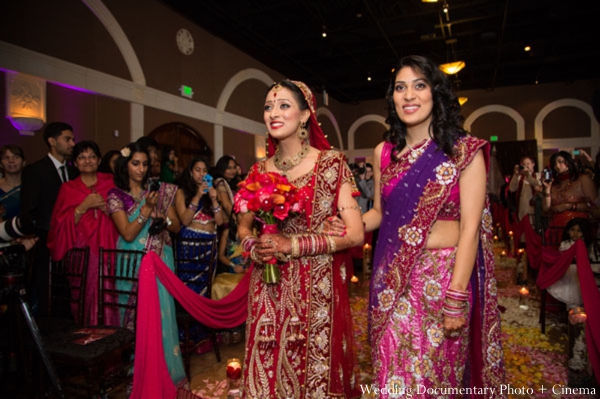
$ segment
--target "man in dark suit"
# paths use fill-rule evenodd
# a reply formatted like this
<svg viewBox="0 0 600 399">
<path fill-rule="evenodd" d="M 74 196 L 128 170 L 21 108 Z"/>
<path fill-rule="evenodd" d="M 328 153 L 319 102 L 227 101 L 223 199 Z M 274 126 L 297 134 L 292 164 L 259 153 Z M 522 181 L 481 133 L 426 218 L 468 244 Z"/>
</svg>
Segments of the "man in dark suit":
<svg viewBox="0 0 600 399">
<path fill-rule="evenodd" d="M 31 306 L 34 314 L 46 315 L 48 310 L 48 300 L 49 266 L 50 258 L 47 246 L 47 238 L 52 212 L 61 184 L 77 177 L 78 171 L 73 167 L 66 164 L 73 151 L 74 141 L 73 129 L 69 124 L 61 122 L 54 122 L 47 125 L 43 137 L 49 149 L 48 155 L 26 167 L 23 172 L 21 191 L 21 214 L 33 217 L 37 224 L 39 239 L 34 249 L 35 253 L 28 294 Z"/>
</svg>

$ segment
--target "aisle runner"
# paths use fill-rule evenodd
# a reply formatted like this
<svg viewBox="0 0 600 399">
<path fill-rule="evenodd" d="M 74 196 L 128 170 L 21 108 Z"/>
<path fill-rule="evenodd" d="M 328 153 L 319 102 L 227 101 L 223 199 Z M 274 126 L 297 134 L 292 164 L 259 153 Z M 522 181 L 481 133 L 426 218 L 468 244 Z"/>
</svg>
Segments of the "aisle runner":
<svg viewBox="0 0 600 399">
<path fill-rule="evenodd" d="M 567 339 L 565 334 L 560 334 L 557 330 L 565 331 L 566 326 L 556 325 L 553 319 L 547 320 L 547 335 L 541 335 L 539 323 L 539 301 L 535 287 L 529 287 L 531 295 L 521 298 L 518 286 L 514 285 L 516 268 L 514 259 L 501 256 L 501 248 L 495 248 L 496 264 L 496 277 L 498 281 L 498 295 L 502 313 L 503 346 L 507 371 L 507 384 L 514 388 L 534 389 L 534 394 L 509 395 L 509 398 L 550 398 L 573 399 L 594 397 L 589 395 L 559 394 L 553 395 L 551 391 L 540 392 L 539 388 L 543 386 L 547 389 L 553 386 L 567 386 Z M 353 316 L 358 358 L 361 371 L 360 379 L 363 384 L 370 384 L 372 380 L 372 369 L 367 324 L 368 290 L 368 282 L 360 281 L 361 287 L 358 291 L 359 295 L 351 295 L 350 304 Z M 222 398 L 223 386 L 219 381 L 211 382 L 206 380 L 207 385 L 200 389 L 205 398 Z M 551 342 L 548 336 L 561 337 Z M 524 309 L 519 305 L 525 305 L 529 309 Z M 362 398 L 372 398 L 366 395 Z"/>
</svg>

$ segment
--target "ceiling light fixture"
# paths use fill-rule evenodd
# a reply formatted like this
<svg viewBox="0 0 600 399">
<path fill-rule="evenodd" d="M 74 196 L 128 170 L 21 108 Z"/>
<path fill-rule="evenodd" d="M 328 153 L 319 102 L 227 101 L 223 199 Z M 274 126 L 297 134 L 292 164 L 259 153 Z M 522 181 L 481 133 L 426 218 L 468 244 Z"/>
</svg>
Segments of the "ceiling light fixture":
<svg viewBox="0 0 600 399">
<path fill-rule="evenodd" d="M 453 62 L 442 64 L 439 67 L 442 71 L 448 75 L 452 75 L 456 74 L 463 69 L 466 65 L 467 64 L 463 61 L 457 61 Z"/>
<path fill-rule="evenodd" d="M 373 80 L 372 79 L 371 75 L 370 74 L 369 72 L 367 79 L 369 81 Z"/>
<path fill-rule="evenodd" d="M 422 3 L 436 3 L 439 1 L 437 0 L 422 0 Z"/>
<path fill-rule="evenodd" d="M 322 36 L 324 38 L 328 37 L 327 36 L 326 27 L 327 26 L 323 25 Z"/>
<path fill-rule="evenodd" d="M 531 51 L 531 46 L 527 45 L 524 47 L 524 51 L 527 52 Z"/>
</svg>

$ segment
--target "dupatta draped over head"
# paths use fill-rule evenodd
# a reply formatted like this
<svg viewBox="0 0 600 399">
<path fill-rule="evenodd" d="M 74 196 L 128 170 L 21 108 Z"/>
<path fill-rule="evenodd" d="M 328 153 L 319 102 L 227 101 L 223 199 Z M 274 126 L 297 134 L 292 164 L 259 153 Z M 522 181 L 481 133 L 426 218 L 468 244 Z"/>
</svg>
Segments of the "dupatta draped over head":
<svg viewBox="0 0 600 399">
<path fill-rule="evenodd" d="M 312 92 L 305 83 L 298 81 L 289 81 L 298 87 L 302 92 L 306 101 L 309 106 L 310 113 L 310 117 L 308 121 L 309 133 L 309 141 L 311 146 L 320 150 L 327 150 L 332 148 L 326 137 L 317 120 L 316 109 L 316 100 L 314 97 Z M 274 155 L 277 143 L 269 134 L 268 138 L 267 151 L 267 156 L 270 157 Z"/>
<path fill-rule="evenodd" d="M 420 157 L 410 162 L 402 163 L 394 162 L 382 170 L 382 185 L 396 176 L 404 174 L 391 193 L 387 202 L 382 201 L 382 213 L 384 217 L 381 224 L 373 264 L 374 269 L 371 284 L 369 322 L 375 372 L 378 373 L 378 347 L 398 302 L 404 293 L 414 264 L 425 247 L 427 236 L 441 208 L 447 201 L 453 188 L 458 184 L 461 171 L 471 163 L 478 150 L 482 149 L 488 166 L 489 162 L 489 143 L 467 135 L 457 140 L 452 158 L 441 151 L 435 142 L 431 143 Z M 470 361 L 465 370 L 463 385 L 467 387 L 499 387 L 504 381 L 504 372 L 502 350 L 500 342 L 500 319 L 497 307 L 496 286 L 492 248 L 492 218 L 486 203 L 481 223 L 475 266 L 470 283 L 473 299 L 470 320 Z"/>
</svg>

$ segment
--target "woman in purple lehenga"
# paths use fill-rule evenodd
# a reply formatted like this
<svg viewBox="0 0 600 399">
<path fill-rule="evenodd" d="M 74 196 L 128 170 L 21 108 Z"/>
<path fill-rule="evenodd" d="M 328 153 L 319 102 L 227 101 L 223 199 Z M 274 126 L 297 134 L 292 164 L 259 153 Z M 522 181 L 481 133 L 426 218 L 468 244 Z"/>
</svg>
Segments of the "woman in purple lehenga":
<svg viewBox="0 0 600 399">
<path fill-rule="evenodd" d="M 470 136 L 461 127 L 460 107 L 449 80 L 431 61 L 419 56 L 410 56 L 402 59 L 393 74 L 387 94 L 389 130 L 384 141 L 376 147 L 374 156 L 375 190 L 374 208 L 362 216 L 367 232 L 380 228 L 374 256 L 370 298 L 369 317 L 375 385 L 382 390 L 380 397 L 403 397 L 408 393 L 421 397 L 468 397 L 472 394 L 481 394 L 485 397 L 501 397 L 499 389 L 504 380 L 503 356 L 500 341 L 500 317 L 497 309 L 496 286 L 493 271 L 491 216 L 486 201 L 486 174 L 489 151 L 489 143 Z"/>
</svg>

